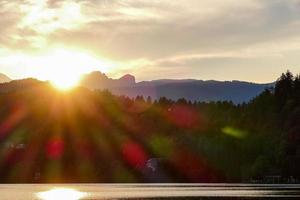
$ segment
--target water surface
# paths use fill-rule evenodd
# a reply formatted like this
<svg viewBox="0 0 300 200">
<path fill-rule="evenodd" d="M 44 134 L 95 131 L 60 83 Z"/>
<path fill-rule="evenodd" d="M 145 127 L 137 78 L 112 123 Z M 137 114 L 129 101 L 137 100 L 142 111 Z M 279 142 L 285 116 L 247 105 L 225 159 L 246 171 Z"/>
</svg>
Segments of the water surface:
<svg viewBox="0 0 300 200">
<path fill-rule="evenodd" d="M 45 200 L 80 200 L 91 199 L 95 200 L 102 199 L 291 199 L 289 198 L 300 199 L 300 185 L 296 184 L 292 185 L 282 184 L 275 185 L 261 184 L 2 184 L 0 187 L 1 200 L 34 200 L 38 199 Z"/>
</svg>

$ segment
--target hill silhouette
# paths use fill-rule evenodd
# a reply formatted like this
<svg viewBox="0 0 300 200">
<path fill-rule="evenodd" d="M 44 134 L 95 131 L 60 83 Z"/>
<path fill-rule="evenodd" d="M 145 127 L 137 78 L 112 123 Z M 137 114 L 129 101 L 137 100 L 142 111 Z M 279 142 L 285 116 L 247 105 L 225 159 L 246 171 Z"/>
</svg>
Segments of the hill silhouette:
<svg viewBox="0 0 300 200">
<path fill-rule="evenodd" d="M 132 98 L 139 96 L 150 97 L 153 99 L 157 99 L 164 97 L 174 100 L 177 100 L 181 98 L 192 101 L 231 101 L 234 103 L 238 103 L 247 102 L 259 94 L 265 89 L 274 86 L 274 83 L 265 84 L 261 84 L 239 81 L 220 81 L 210 80 L 206 81 L 193 79 L 183 79 L 179 80 L 173 79 L 162 79 L 158 80 L 137 82 L 134 76 L 127 74 L 118 79 L 113 79 L 104 74 L 99 71 L 95 71 L 84 75 L 79 85 L 92 90 L 108 90 L 115 95 L 123 95 Z M 0 74 L 0 93 L 29 88 L 44 84 L 49 84 L 48 82 L 41 81 L 33 78 L 29 78 L 20 80 L 11 80 L 5 74 Z"/>
<path fill-rule="evenodd" d="M 0 93 L 4 93 L 8 92 L 19 91 L 31 89 L 35 87 L 41 86 L 42 85 L 49 84 L 48 82 L 40 81 L 36 79 L 32 78 L 26 78 L 28 79 L 13 80 L 9 82 L 1 83 L 0 84 Z"/>
</svg>

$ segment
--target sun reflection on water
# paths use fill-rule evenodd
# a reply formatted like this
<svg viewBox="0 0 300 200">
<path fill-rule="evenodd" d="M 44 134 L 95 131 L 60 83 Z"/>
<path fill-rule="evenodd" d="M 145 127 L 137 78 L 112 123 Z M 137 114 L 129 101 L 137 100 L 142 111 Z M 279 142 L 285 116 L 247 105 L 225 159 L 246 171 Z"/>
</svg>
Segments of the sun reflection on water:
<svg viewBox="0 0 300 200">
<path fill-rule="evenodd" d="M 37 197 L 42 200 L 79 200 L 86 196 L 87 194 L 83 192 L 78 191 L 74 189 L 68 188 L 56 188 L 46 191 L 37 193 Z"/>
</svg>

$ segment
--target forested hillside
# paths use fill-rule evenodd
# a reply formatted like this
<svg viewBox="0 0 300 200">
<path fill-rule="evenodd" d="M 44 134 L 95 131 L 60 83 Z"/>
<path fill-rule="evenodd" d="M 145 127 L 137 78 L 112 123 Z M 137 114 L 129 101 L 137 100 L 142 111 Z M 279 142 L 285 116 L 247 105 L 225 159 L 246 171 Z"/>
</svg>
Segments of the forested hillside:
<svg viewBox="0 0 300 200">
<path fill-rule="evenodd" d="M 275 88 L 269 88 L 249 102 L 238 105 L 228 101 L 220 102 L 193 102 L 182 99 L 175 101 L 163 97 L 154 101 L 149 97 L 139 96 L 133 99 L 125 96 L 116 96 L 107 91 L 93 91 L 83 88 L 77 88 L 68 92 L 58 91 L 48 84 L 42 83 L 36 83 L 34 87 L 11 90 L 0 94 L 0 182 L 143 182 L 235 182 L 268 181 L 265 177 L 272 176 L 280 177 L 280 182 L 296 181 L 300 179 L 300 77 L 287 72 L 280 77 L 276 83 Z"/>
</svg>

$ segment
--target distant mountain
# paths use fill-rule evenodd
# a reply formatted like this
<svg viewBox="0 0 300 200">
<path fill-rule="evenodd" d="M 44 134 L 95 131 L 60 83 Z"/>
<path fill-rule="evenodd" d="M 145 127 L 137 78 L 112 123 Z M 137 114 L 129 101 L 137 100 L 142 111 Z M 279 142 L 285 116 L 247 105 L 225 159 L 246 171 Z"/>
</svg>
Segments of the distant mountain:
<svg viewBox="0 0 300 200">
<path fill-rule="evenodd" d="M 0 83 L 10 82 L 12 79 L 11 79 L 7 76 L 4 74 L 0 73 Z"/>
<path fill-rule="evenodd" d="M 90 89 L 107 89 L 123 87 L 131 87 L 135 85 L 135 77 L 131 75 L 128 74 L 124 76 L 119 79 L 114 79 L 108 78 L 105 74 L 98 71 L 96 71 L 89 74 L 84 75 L 82 81 L 81 80 L 81 85 L 86 87 Z"/>
<path fill-rule="evenodd" d="M 238 81 L 216 81 L 212 80 L 206 81 L 191 79 L 176 80 L 170 79 L 165 79 L 149 81 L 145 81 L 136 83 L 134 75 L 126 75 L 118 79 L 113 79 L 109 78 L 104 74 L 100 72 L 92 72 L 92 73 L 85 75 L 81 85 L 91 89 L 109 89 L 113 94 L 120 95 L 125 95 L 130 97 L 134 97 L 141 95 L 145 97 L 150 96 L 154 99 L 157 99 L 161 97 L 166 97 L 175 100 L 182 98 L 193 101 L 195 100 L 200 101 L 217 101 L 230 100 L 237 103 L 247 102 L 262 92 L 266 87 L 270 87 L 274 85 L 274 83 L 266 84 L 260 84 Z"/>
<path fill-rule="evenodd" d="M 175 100 L 182 98 L 193 101 L 232 101 L 235 103 L 247 102 L 262 92 L 265 88 L 274 86 L 274 83 L 266 84 L 260 84 L 238 81 L 217 81 L 211 80 L 207 81 L 191 79 L 174 80 L 172 79 L 164 79 L 149 81 L 136 82 L 135 77 L 128 74 L 118 79 L 113 79 L 108 77 L 103 73 L 97 71 L 84 75 L 80 85 L 95 91 L 97 89 L 102 90 L 107 89 L 116 95 L 123 95 L 131 97 L 142 96 L 146 97 L 151 96 L 152 99 L 157 99 L 161 97 L 166 97 Z M 28 89 L 38 86 L 42 86 L 49 83 L 30 78 L 26 79 L 20 80 L 13 80 L 9 82 L 2 83 L 0 82 L 0 93 Z M 8 77 L 2 80 L 10 80 Z M 2 76 L 0 75 L 0 80 Z"/>
</svg>

